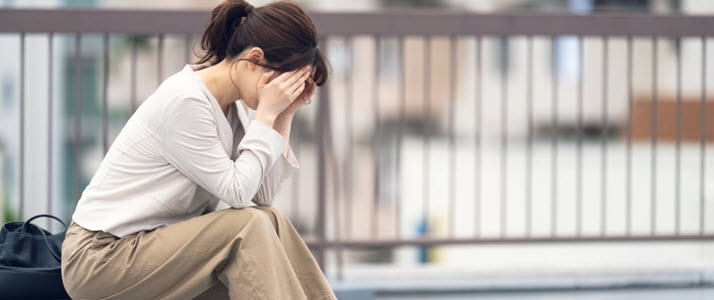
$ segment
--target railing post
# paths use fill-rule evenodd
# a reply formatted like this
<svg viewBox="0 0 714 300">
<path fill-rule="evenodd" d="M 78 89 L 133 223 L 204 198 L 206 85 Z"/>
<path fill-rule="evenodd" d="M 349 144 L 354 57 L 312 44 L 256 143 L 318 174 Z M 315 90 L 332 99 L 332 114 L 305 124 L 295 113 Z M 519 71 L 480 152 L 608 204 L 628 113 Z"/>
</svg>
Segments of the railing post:
<svg viewBox="0 0 714 300">
<path fill-rule="evenodd" d="M 326 165 L 326 157 L 327 153 L 326 148 L 326 133 L 328 133 L 327 127 L 330 123 L 328 119 L 329 115 L 329 85 L 326 84 L 318 89 L 318 107 L 316 129 L 317 146 L 318 150 L 317 157 L 317 168 L 318 172 L 317 189 L 318 193 L 317 210 L 317 218 L 316 233 L 319 241 L 316 251 L 318 256 L 316 260 L 324 273 L 326 273 L 325 256 L 325 252 L 324 242 L 326 242 L 326 233 L 325 229 L 326 221 L 326 211 L 325 207 L 326 203 L 326 174 L 327 170 Z M 319 41 L 320 49 L 324 55 L 327 55 L 325 50 L 324 35 Z"/>
<path fill-rule="evenodd" d="M 19 198 L 18 221 L 24 221 L 24 209 L 25 195 L 24 191 L 25 183 L 24 179 L 25 175 L 25 159 L 24 155 L 25 149 L 25 77 L 25 44 L 26 36 L 25 32 L 20 32 L 20 70 L 19 79 L 20 85 L 19 92 L 20 102 L 19 131 L 19 187 Z"/>
</svg>

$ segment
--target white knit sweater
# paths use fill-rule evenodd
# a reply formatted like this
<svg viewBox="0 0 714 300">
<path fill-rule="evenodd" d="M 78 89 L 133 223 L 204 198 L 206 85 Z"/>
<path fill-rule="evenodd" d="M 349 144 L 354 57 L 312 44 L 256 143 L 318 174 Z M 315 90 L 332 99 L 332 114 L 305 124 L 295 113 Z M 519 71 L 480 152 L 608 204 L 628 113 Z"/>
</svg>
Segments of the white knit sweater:
<svg viewBox="0 0 714 300">
<path fill-rule="evenodd" d="M 231 103 L 227 119 L 217 101 L 194 71 L 206 65 L 186 65 L 181 71 L 166 79 L 152 95 L 141 104 L 114 141 L 89 184 L 83 192 L 72 218 L 79 225 L 90 230 L 101 230 L 120 237 L 143 230 L 148 230 L 167 225 L 223 208 L 242 208 L 254 203 L 258 205 L 270 205 L 280 185 L 298 169 L 299 165 L 285 138 L 267 124 L 249 119 L 248 109 L 241 100 Z M 288 146 L 288 156 L 281 155 Z"/>
</svg>

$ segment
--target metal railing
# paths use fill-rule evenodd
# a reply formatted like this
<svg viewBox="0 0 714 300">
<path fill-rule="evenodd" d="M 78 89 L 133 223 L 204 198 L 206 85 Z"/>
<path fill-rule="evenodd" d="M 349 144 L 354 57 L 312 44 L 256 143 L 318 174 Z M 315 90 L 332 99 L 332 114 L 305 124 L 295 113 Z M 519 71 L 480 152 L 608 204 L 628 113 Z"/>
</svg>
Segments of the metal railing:
<svg viewBox="0 0 714 300">
<path fill-rule="evenodd" d="M 314 182 L 317 194 L 315 234 L 304 239 L 317 252 L 319 264 L 325 269 L 325 251 L 335 247 L 341 255 L 343 248 L 385 248 L 405 245 L 428 246 L 453 244 L 692 240 L 712 240 L 714 234 L 706 229 L 707 199 L 706 152 L 712 129 L 707 106 L 707 40 L 714 32 L 714 17 L 704 16 L 605 14 L 585 15 L 555 14 L 482 14 L 455 12 L 415 12 L 310 13 L 320 33 L 320 48 L 333 58 L 336 54 L 326 43 L 332 40 L 343 40 L 347 64 L 341 85 L 329 84 L 319 89 L 315 122 L 317 178 L 301 178 L 300 182 Z M 185 58 L 189 60 L 192 35 L 200 34 L 209 16 L 207 11 L 79 10 L 26 10 L 4 9 L 0 11 L 0 32 L 20 35 L 20 133 L 19 202 L 22 215 L 25 189 L 24 175 L 25 75 L 25 35 L 32 33 L 47 33 L 50 41 L 49 56 L 51 67 L 53 34 L 75 33 L 74 116 L 80 116 L 81 60 L 81 37 L 87 34 L 99 34 L 103 36 L 102 143 L 105 154 L 109 144 L 107 118 L 108 55 L 110 34 L 131 35 L 131 111 L 138 106 L 136 75 L 137 63 L 136 37 L 155 35 L 158 39 L 158 83 L 164 78 L 164 39 L 166 35 L 186 35 Z M 675 191 L 673 208 L 674 230 L 664 232 L 657 229 L 658 205 L 662 200 L 657 188 L 661 180 L 657 170 L 660 126 L 658 120 L 658 43 L 660 39 L 673 39 L 678 46 L 682 38 L 697 38 L 701 44 L 700 97 L 698 104 L 699 115 L 688 115 L 698 118 L 699 156 L 694 160 L 699 164 L 697 213 L 698 230 L 682 231 L 681 173 L 682 115 L 681 73 L 682 51 L 676 51 L 675 172 L 671 182 Z M 406 39 L 423 38 L 424 53 L 416 64 L 423 68 L 421 88 L 423 114 L 421 120 L 423 170 L 418 194 L 422 196 L 422 219 L 426 221 L 431 202 L 430 153 L 433 135 L 444 135 L 449 150 L 445 173 L 449 176 L 447 192 L 449 232 L 447 236 L 403 237 L 399 221 L 403 210 L 403 172 L 396 171 L 393 178 L 383 178 L 380 168 L 386 163 L 396 163 L 395 170 L 402 170 L 402 151 L 408 127 L 406 117 L 407 93 L 404 50 Z M 575 100 L 574 234 L 562 234 L 561 187 L 565 184 L 559 163 L 563 138 L 559 132 L 562 125 L 559 72 L 555 71 L 545 90 L 549 90 L 550 129 L 539 137 L 535 116 L 534 39 L 549 41 L 551 50 L 546 54 L 554 71 L 560 67 L 557 38 L 574 35 L 579 53 Z M 633 40 L 644 38 L 652 41 L 652 79 L 649 112 L 643 114 L 649 122 L 650 155 L 649 232 L 633 232 L 633 184 L 633 124 L 638 103 L 633 88 Z M 467 166 L 457 162 L 455 124 L 458 69 L 466 63 L 457 53 L 458 39 L 472 39 L 474 43 L 473 82 L 461 85 L 473 90 L 473 187 L 474 235 L 456 237 L 456 173 Z M 586 130 L 584 120 L 584 39 L 594 37 L 602 42 L 600 90 L 602 97 L 597 139 L 600 174 L 599 231 L 588 235 L 584 229 L 584 145 Z M 611 138 L 607 133 L 613 121 L 608 114 L 609 76 L 609 41 L 618 39 L 625 44 L 626 112 L 623 132 L 624 170 L 623 205 L 614 209 L 624 209 L 624 229 L 616 234 L 608 232 L 608 194 L 611 190 L 608 168 Z M 355 164 L 353 125 L 357 106 L 369 101 L 356 102 L 351 74 L 357 66 L 354 41 L 365 36 L 374 40 L 372 87 L 363 97 L 372 100 L 374 123 L 368 137 L 372 160 L 366 164 L 374 176 L 370 191 L 357 196 L 353 187 Z M 486 39 L 505 40 L 522 37 L 525 44 L 525 95 L 517 94 L 508 86 L 513 77 L 506 72 L 500 72 L 498 98 L 485 98 L 483 47 Z M 498 102 L 498 111 L 487 112 L 498 116 L 497 153 L 499 176 L 496 180 L 499 198 L 496 235 L 483 234 L 482 219 L 487 199 L 482 198 L 487 140 L 484 134 L 484 104 Z M 443 89 L 448 94 L 441 104 L 448 105 L 448 127 L 442 131 L 430 110 L 434 85 L 432 79 L 432 38 L 448 37 L 449 55 L 447 74 L 451 80 Z M 550 160 L 549 195 L 546 207 L 550 229 L 541 234 L 534 232 L 535 214 L 536 147 L 548 147 L 547 156 Z M 510 234 L 507 229 L 513 220 L 511 192 L 516 183 L 509 182 L 513 152 L 523 153 L 523 190 L 522 224 L 521 234 Z M 385 60 L 382 49 L 386 38 L 395 38 L 396 97 L 380 97 L 381 67 Z M 381 185 L 388 180 L 395 181 L 394 204 L 395 235 L 388 238 L 377 236 L 382 205 Z M 393 140 L 396 155 L 383 158 L 381 132 L 386 132 L 379 110 L 383 103 L 398 103 L 398 113 Z M 355 199 L 373 202 L 369 221 L 372 238 L 356 238 L 349 234 L 353 229 L 340 227 L 353 225 Z M 525 96 L 525 136 L 523 144 L 514 145 L 509 133 L 510 111 L 523 108 L 508 101 Z M 74 199 L 80 194 L 81 118 L 74 118 Z M 347 144 L 340 156 L 335 146 L 335 123 L 344 121 Z M 335 119 L 332 98 L 341 92 L 344 96 L 344 119 Z M 332 238 L 328 233 L 328 204 L 334 209 L 336 232 Z M 513 64 L 511 55 L 503 55 L 499 62 L 504 69 Z M 338 266 L 342 268 L 342 257 L 338 255 Z M 536 146 L 540 138 L 545 146 Z M 342 194 L 349 203 L 341 203 Z"/>
</svg>

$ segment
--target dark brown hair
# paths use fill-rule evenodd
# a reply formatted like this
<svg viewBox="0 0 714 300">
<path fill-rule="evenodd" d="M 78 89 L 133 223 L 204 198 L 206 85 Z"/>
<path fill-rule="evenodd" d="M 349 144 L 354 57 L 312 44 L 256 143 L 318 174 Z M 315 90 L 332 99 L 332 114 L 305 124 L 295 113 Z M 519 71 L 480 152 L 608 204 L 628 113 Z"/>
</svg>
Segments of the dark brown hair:
<svg viewBox="0 0 714 300">
<path fill-rule="evenodd" d="M 210 21 L 203 33 L 201 41 L 201 47 L 206 53 L 199 58 L 198 64 L 208 62 L 215 64 L 227 58 L 232 59 L 249 47 L 258 47 L 262 49 L 267 64 L 251 61 L 256 64 L 267 68 L 285 72 L 294 70 L 306 65 L 313 64 L 315 71 L 314 80 L 318 86 L 322 86 L 328 79 L 329 66 L 326 58 L 318 48 L 317 31 L 309 16 L 299 5 L 291 1 L 276 1 L 260 7 L 255 7 L 243 0 L 226 0 L 213 9 Z M 244 58 L 238 60 L 248 60 Z"/>
</svg>

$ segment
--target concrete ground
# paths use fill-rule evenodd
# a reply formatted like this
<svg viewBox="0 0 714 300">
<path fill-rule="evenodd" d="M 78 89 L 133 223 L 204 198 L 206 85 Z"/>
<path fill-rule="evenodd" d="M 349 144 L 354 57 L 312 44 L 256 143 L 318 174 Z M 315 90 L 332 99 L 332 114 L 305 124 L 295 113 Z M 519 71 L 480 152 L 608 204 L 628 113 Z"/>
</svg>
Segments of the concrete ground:
<svg viewBox="0 0 714 300">
<path fill-rule="evenodd" d="M 674 269 L 663 269 L 656 267 L 645 269 L 596 270 L 592 269 L 575 272 L 556 272 L 543 270 L 527 272 L 504 272 L 500 273 L 456 272 L 447 268 L 432 267 L 420 268 L 379 268 L 374 266 L 360 270 L 354 268 L 347 273 L 348 281 L 330 282 L 340 300 L 394 300 L 398 299 L 411 300 L 444 299 L 450 300 L 461 299 L 555 299 L 599 299 L 653 299 L 657 300 L 670 299 L 714 299 L 714 273 L 700 264 L 699 268 L 695 267 Z"/>
<path fill-rule="evenodd" d="M 442 299 L 449 300 L 482 299 L 487 300 L 543 299 L 556 300 L 574 299 L 583 300 L 623 300 L 638 299 L 661 300 L 678 300 L 682 299 L 693 300 L 697 300 L 714 299 L 714 287 L 689 287 L 685 288 L 635 288 L 592 290 L 538 291 L 489 292 L 469 293 L 453 293 L 455 294 L 444 293 L 428 295 L 421 294 L 407 295 L 378 295 L 373 299 L 382 300 L 396 300 L 400 299 L 409 300 L 431 300 Z"/>
</svg>

